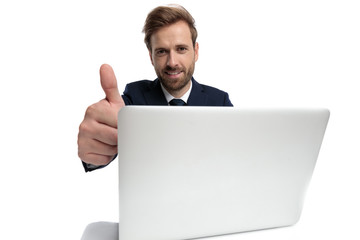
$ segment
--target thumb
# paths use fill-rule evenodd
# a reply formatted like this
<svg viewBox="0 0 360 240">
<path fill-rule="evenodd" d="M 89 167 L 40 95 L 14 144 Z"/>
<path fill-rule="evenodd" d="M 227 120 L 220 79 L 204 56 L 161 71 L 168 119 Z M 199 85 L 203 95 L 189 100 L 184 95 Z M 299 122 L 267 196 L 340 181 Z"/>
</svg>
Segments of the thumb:
<svg viewBox="0 0 360 240">
<path fill-rule="evenodd" d="M 107 64 L 103 64 L 100 68 L 100 77 L 101 85 L 105 93 L 106 97 L 107 100 L 111 103 L 119 104 L 124 104 L 123 100 L 120 94 L 119 93 L 117 85 L 117 81 L 113 70 L 111 66 Z"/>
</svg>

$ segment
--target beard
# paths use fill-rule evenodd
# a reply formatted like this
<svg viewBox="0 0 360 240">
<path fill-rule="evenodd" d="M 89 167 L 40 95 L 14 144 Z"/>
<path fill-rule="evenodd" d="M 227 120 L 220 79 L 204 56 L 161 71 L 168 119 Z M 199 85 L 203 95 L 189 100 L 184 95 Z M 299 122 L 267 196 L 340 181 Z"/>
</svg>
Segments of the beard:
<svg viewBox="0 0 360 240">
<path fill-rule="evenodd" d="M 168 66 L 164 69 L 156 69 L 156 73 L 160 81 L 166 90 L 170 93 L 179 91 L 185 87 L 190 81 L 193 75 L 195 67 L 195 60 L 189 67 L 188 69 L 184 67 L 174 68 Z M 181 72 L 181 76 L 177 78 L 172 78 L 165 72 L 170 72 L 168 71 L 175 72 Z"/>
</svg>

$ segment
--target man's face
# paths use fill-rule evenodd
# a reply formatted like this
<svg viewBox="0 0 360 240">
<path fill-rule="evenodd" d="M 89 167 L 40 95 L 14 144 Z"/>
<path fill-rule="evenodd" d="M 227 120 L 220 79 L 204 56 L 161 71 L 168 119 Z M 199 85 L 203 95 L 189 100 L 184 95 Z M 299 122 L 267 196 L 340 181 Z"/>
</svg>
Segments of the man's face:
<svg viewBox="0 0 360 240">
<path fill-rule="evenodd" d="M 198 58 L 198 46 L 197 42 L 194 48 L 189 27 L 186 22 L 182 21 L 178 22 L 160 29 L 151 36 L 151 44 L 152 50 L 149 51 L 152 63 L 159 79 L 167 91 L 175 97 L 180 97 L 190 88 L 190 81 L 193 74 L 196 62 Z"/>
</svg>

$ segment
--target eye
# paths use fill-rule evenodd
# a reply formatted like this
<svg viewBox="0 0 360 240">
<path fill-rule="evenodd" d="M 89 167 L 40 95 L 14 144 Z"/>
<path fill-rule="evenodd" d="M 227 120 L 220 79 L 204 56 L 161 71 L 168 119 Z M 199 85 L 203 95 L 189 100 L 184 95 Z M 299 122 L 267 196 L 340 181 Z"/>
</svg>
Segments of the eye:
<svg viewBox="0 0 360 240">
<path fill-rule="evenodd" d="M 178 52 L 183 53 L 184 53 L 188 50 L 187 49 L 186 47 L 179 47 L 178 50 Z"/>
<path fill-rule="evenodd" d="M 159 50 L 156 50 L 155 54 L 158 56 L 162 56 L 166 54 L 166 50 L 162 49 L 157 49 Z"/>
</svg>

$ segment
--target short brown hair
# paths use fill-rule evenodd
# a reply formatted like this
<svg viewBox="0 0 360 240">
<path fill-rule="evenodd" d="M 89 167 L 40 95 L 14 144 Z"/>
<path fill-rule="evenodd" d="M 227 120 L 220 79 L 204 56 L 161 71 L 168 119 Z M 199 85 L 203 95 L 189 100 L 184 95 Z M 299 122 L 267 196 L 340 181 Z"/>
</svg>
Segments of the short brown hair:
<svg viewBox="0 0 360 240">
<path fill-rule="evenodd" d="M 161 6 L 154 9 L 149 13 L 147 17 L 143 29 L 144 34 L 145 32 L 145 37 L 144 41 L 148 49 L 151 50 L 151 36 L 162 27 L 170 25 L 182 20 L 186 22 L 189 26 L 192 38 L 193 46 L 195 46 L 197 37 L 197 31 L 195 27 L 195 20 L 187 10 L 183 7 L 179 5 L 172 5 L 168 6 Z"/>
</svg>

